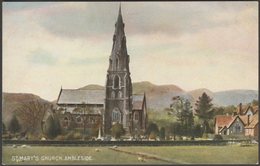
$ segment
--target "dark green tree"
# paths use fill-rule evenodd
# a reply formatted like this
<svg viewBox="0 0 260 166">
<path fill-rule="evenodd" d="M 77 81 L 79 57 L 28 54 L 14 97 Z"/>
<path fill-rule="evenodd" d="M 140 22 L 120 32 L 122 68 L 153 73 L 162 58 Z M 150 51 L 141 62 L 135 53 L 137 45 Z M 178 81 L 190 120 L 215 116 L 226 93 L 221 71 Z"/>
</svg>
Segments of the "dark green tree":
<svg viewBox="0 0 260 166">
<path fill-rule="evenodd" d="M 182 127 L 182 132 L 178 133 L 180 134 L 187 135 L 191 135 L 194 122 L 192 108 L 190 101 L 181 97 L 177 96 L 178 97 L 173 97 L 173 102 L 170 107 L 171 107 L 172 112 L 174 112 L 175 113 L 177 117 L 177 120 L 180 124 L 181 129 Z"/>
<path fill-rule="evenodd" d="M 196 104 L 196 110 L 195 108 L 196 116 L 202 121 L 202 125 L 204 129 L 203 133 L 209 132 L 210 131 L 209 126 L 209 120 L 213 119 L 214 114 L 214 110 L 212 108 L 213 104 L 211 103 L 212 99 L 204 92 L 199 98 L 197 102 L 196 100 L 195 106 Z"/>
<path fill-rule="evenodd" d="M 61 128 L 59 120 L 56 114 L 54 113 L 53 113 L 49 115 L 44 125 L 44 132 L 47 136 L 48 138 L 52 139 L 54 138 L 61 133 Z"/>
<path fill-rule="evenodd" d="M 162 126 L 159 132 L 159 136 L 161 140 L 165 140 L 165 128 L 163 127 Z"/>
<path fill-rule="evenodd" d="M 9 127 L 8 128 L 10 132 L 15 134 L 16 133 L 20 131 L 21 127 L 19 122 L 16 116 L 15 115 L 11 117 L 13 118 L 10 120 Z"/>
<path fill-rule="evenodd" d="M 125 134 L 125 131 L 122 124 L 118 123 L 116 123 L 112 126 L 111 131 L 112 136 L 116 138 L 117 139 L 121 137 L 121 136 Z"/>
<path fill-rule="evenodd" d="M 149 136 L 151 132 L 155 132 L 153 133 L 157 135 L 159 133 L 159 129 L 156 123 L 150 123 L 147 128 L 145 134 Z"/>
</svg>

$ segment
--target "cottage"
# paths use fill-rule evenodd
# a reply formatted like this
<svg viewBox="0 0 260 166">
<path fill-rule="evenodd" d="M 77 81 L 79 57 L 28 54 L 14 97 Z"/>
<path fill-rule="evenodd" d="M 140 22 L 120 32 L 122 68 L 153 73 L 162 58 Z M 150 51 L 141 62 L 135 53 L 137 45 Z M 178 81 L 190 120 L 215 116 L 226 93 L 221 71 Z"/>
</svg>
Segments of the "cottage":
<svg viewBox="0 0 260 166">
<path fill-rule="evenodd" d="M 243 135 L 247 136 L 258 137 L 258 106 L 254 106 L 248 105 L 244 106 L 240 103 L 238 106 L 237 110 L 232 116 L 230 115 L 219 115 L 215 117 L 215 134 L 228 135 Z"/>
<path fill-rule="evenodd" d="M 245 124 L 244 123 L 239 116 L 233 116 L 219 115 L 221 116 L 217 116 L 215 122 L 215 132 L 216 134 L 227 135 L 244 135 L 244 128 Z"/>
</svg>

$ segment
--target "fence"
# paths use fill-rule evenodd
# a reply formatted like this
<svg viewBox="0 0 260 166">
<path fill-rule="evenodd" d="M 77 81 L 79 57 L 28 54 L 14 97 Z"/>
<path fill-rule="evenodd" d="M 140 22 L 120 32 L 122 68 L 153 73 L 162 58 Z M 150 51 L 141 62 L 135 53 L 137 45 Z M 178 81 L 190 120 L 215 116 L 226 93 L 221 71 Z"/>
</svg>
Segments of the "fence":
<svg viewBox="0 0 260 166">
<path fill-rule="evenodd" d="M 206 145 L 210 146 L 225 145 L 229 143 L 238 143 L 243 142 L 249 140 L 220 140 L 216 141 L 212 140 L 189 141 L 53 141 L 47 140 L 43 141 L 35 140 L 3 140 L 1 145 L 15 145 L 13 144 L 19 145 L 23 145 L 23 144 L 35 146 L 115 146 L 113 145 L 122 146 L 187 146 Z"/>
</svg>

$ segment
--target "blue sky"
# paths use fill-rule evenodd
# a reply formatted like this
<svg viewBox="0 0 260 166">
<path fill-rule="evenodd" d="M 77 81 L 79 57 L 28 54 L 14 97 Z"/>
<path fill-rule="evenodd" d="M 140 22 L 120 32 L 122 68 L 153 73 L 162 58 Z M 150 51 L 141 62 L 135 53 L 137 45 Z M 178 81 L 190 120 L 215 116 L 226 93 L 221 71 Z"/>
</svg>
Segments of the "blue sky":
<svg viewBox="0 0 260 166">
<path fill-rule="evenodd" d="M 133 82 L 144 81 L 149 81 L 156 84 L 175 84 L 187 91 L 199 88 L 207 88 L 213 91 L 218 91 L 232 89 L 258 89 L 258 2 L 122 2 L 122 10 L 127 41 L 128 52 L 130 56 L 130 70 Z M 111 52 L 114 27 L 118 12 L 119 2 L 3 2 L 3 91 L 8 92 L 24 92 L 33 93 L 50 100 L 56 99 L 61 85 L 65 88 L 78 88 L 90 84 L 97 84 L 104 85 L 109 56 Z"/>
</svg>

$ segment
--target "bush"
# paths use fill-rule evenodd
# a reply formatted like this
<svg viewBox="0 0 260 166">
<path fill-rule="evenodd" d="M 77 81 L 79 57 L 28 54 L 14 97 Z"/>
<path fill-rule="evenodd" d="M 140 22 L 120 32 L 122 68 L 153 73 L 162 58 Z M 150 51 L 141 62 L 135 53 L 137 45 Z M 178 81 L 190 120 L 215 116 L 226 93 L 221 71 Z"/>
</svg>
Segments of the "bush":
<svg viewBox="0 0 260 166">
<path fill-rule="evenodd" d="M 157 124 L 153 123 L 150 123 L 148 126 L 147 131 L 146 129 L 146 134 L 149 135 L 153 132 L 157 134 L 159 133 L 159 130 Z"/>
<path fill-rule="evenodd" d="M 18 120 L 16 116 L 13 116 L 11 120 L 10 119 L 9 130 L 11 133 L 16 133 L 20 131 L 21 127 Z"/>
<path fill-rule="evenodd" d="M 111 129 L 112 136 L 116 138 L 116 139 L 121 137 L 121 136 L 125 134 L 125 131 L 122 124 L 117 123 L 113 125 Z"/>
<path fill-rule="evenodd" d="M 155 140 L 157 135 L 156 134 L 155 132 L 151 132 L 149 136 L 149 139 L 154 139 Z"/>
<path fill-rule="evenodd" d="M 51 114 L 47 119 L 44 126 L 45 130 L 46 131 L 44 131 L 47 137 L 51 139 L 55 138 L 55 137 L 61 133 L 61 129 L 58 117 L 54 114 Z"/>
<path fill-rule="evenodd" d="M 219 141 L 217 140 L 223 140 L 223 137 L 222 136 L 217 134 L 217 135 L 214 136 L 213 140 Z"/>
</svg>

